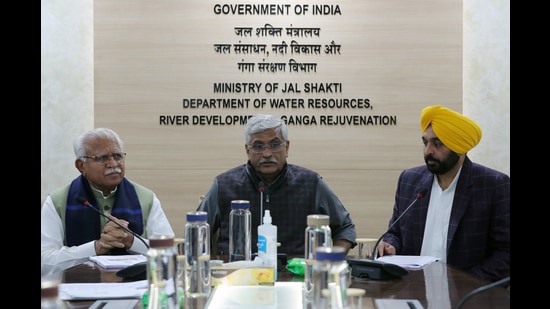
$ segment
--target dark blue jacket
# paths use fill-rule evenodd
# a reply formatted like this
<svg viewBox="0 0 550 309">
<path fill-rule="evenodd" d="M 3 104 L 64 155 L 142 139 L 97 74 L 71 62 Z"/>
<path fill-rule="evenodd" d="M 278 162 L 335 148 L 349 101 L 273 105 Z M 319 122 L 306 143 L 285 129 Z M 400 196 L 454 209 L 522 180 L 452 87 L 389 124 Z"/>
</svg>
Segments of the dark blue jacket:
<svg viewBox="0 0 550 309">
<path fill-rule="evenodd" d="M 292 256 L 304 256 L 305 252 L 304 242 L 307 223 L 307 214 L 329 214 L 333 241 L 340 239 L 346 239 L 355 245 L 356 234 L 355 227 L 348 212 L 337 197 L 330 189 L 319 174 L 306 168 L 290 164 L 286 164 L 276 181 L 263 190 L 263 210 L 270 209 L 273 224 L 277 226 L 277 239 L 281 244 L 277 251 Z M 218 175 L 197 210 L 208 211 L 208 220 L 213 239 L 215 233 L 219 232 L 217 240 L 217 254 L 228 255 L 229 239 L 229 215 L 232 200 L 249 200 L 252 217 L 252 253 L 257 252 L 257 227 L 260 223 L 261 193 L 259 189 L 261 179 L 249 164 L 243 164 Z"/>
<path fill-rule="evenodd" d="M 491 281 L 495 281 L 510 276 L 510 177 L 505 174 L 473 162 L 466 156 L 457 183 L 450 218 L 447 240 L 447 264 L 451 265 L 469 272 L 477 277 Z M 383 239 L 393 245 L 398 255 L 420 255 L 430 196 L 429 191 L 425 198 L 419 199 L 417 203 L 404 215 Z M 433 181 L 435 176 L 423 165 L 403 171 L 399 178 L 395 198 L 395 203 L 390 224 L 401 214 L 423 188 L 431 189 Z"/>
</svg>

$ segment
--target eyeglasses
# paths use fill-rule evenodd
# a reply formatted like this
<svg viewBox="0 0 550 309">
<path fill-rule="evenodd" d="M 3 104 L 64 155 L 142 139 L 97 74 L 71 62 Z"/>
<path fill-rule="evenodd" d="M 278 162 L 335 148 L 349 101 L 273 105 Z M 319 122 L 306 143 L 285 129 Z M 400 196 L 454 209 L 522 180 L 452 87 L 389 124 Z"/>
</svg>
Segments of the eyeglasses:
<svg viewBox="0 0 550 309">
<path fill-rule="evenodd" d="M 119 152 L 119 153 L 106 154 L 102 155 L 90 156 L 81 156 L 81 158 L 88 158 L 93 159 L 95 163 L 102 164 L 108 161 L 110 157 L 114 157 L 112 158 L 117 162 L 119 162 L 125 158 L 126 154 L 127 153 L 123 153 Z"/>
<path fill-rule="evenodd" d="M 263 153 L 267 147 L 272 153 L 280 152 L 284 147 L 282 146 L 286 143 L 284 142 L 278 142 L 276 143 L 270 143 L 269 145 L 259 144 L 261 143 L 247 145 L 249 149 L 253 151 L 255 153 Z"/>
</svg>

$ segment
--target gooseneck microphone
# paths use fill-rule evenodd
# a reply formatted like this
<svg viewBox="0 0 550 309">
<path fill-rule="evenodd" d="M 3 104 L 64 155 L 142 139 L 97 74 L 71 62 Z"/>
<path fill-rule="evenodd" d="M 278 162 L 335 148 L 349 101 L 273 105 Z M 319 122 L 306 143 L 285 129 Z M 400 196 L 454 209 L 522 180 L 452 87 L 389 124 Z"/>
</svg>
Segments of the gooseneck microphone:
<svg viewBox="0 0 550 309">
<path fill-rule="evenodd" d="M 265 185 L 263 181 L 260 181 L 258 185 L 259 185 L 260 197 L 260 225 L 264 224 L 263 223 L 263 215 L 264 217 L 263 210 L 263 206 L 264 196 L 263 194 L 265 190 Z"/>
<path fill-rule="evenodd" d="M 471 291 L 461 299 L 460 300 L 456 308 L 457 309 L 461 309 L 466 302 L 471 298 L 477 295 L 482 292 L 494 287 L 504 285 L 509 283 L 510 281 L 510 276 L 507 277 L 483 286 Z"/>
<path fill-rule="evenodd" d="M 400 219 L 419 199 L 423 198 L 428 189 L 426 188 L 417 193 L 415 198 L 404 211 L 390 226 L 382 235 L 378 240 L 375 245 L 370 259 L 348 259 L 347 261 L 351 268 L 351 274 L 353 278 L 365 279 L 382 280 L 395 279 L 400 278 L 408 274 L 408 271 L 402 267 L 398 265 L 377 260 L 375 260 L 375 254 L 377 257 L 377 248 L 382 239 L 389 231 Z"/>
<path fill-rule="evenodd" d="M 375 260 L 378 256 L 378 246 L 382 239 L 401 218 L 417 201 L 425 196 L 428 190 L 429 189 L 425 188 L 418 193 L 417 193 L 415 198 L 407 207 L 389 227 L 380 237 L 375 244 L 371 256 L 371 260 Z"/>
<path fill-rule="evenodd" d="M 96 212 L 110 221 L 111 221 L 126 231 L 130 233 L 140 240 L 149 250 L 149 246 L 145 240 L 140 236 L 118 222 L 112 219 L 111 218 L 92 206 L 87 200 L 81 197 L 77 197 L 76 200 L 83 205 L 92 209 Z"/>
</svg>

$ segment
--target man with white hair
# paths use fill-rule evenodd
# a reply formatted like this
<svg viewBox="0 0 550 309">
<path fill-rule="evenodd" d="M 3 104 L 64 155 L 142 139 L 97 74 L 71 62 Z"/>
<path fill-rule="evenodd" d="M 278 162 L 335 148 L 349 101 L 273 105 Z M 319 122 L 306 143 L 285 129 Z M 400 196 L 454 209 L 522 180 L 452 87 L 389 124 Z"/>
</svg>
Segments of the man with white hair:
<svg viewBox="0 0 550 309">
<path fill-rule="evenodd" d="M 125 159 L 124 144 L 116 132 L 107 128 L 96 128 L 81 135 L 74 142 L 75 166 L 81 174 L 70 183 L 50 193 L 43 204 L 41 211 L 41 268 L 43 276 L 72 267 L 88 260 L 90 256 L 113 254 L 146 254 L 148 248 L 145 240 L 136 239 L 133 234 L 128 232 L 112 221 L 117 222 L 143 238 L 156 234 L 174 236 L 174 233 L 155 193 L 149 189 L 125 178 Z M 96 212 L 101 212 L 111 220 L 101 216 Z M 95 207 L 95 211 L 89 207 Z"/>
</svg>

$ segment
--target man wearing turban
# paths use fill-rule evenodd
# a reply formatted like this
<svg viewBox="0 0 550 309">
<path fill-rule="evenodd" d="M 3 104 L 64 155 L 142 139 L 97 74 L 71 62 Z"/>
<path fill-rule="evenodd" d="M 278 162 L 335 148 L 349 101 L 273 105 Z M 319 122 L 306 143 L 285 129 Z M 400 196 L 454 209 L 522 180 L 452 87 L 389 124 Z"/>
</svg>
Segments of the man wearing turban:
<svg viewBox="0 0 550 309">
<path fill-rule="evenodd" d="M 384 237 L 377 249 L 378 256 L 397 254 L 402 255 L 424 255 L 437 257 L 448 264 L 466 271 L 479 278 L 494 282 L 510 276 L 510 177 L 503 173 L 471 161 L 466 154 L 481 141 L 482 130 L 473 120 L 459 113 L 439 105 L 425 107 L 422 111 L 420 121 L 425 165 L 403 170 L 398 179 L 392 216 L 388 224 L 392 227 Z M 426 192 L 404 215 L 405 210 L 421 192 Z M 396 224 L 391 224 L 403 214 Z"/>
</svg>

